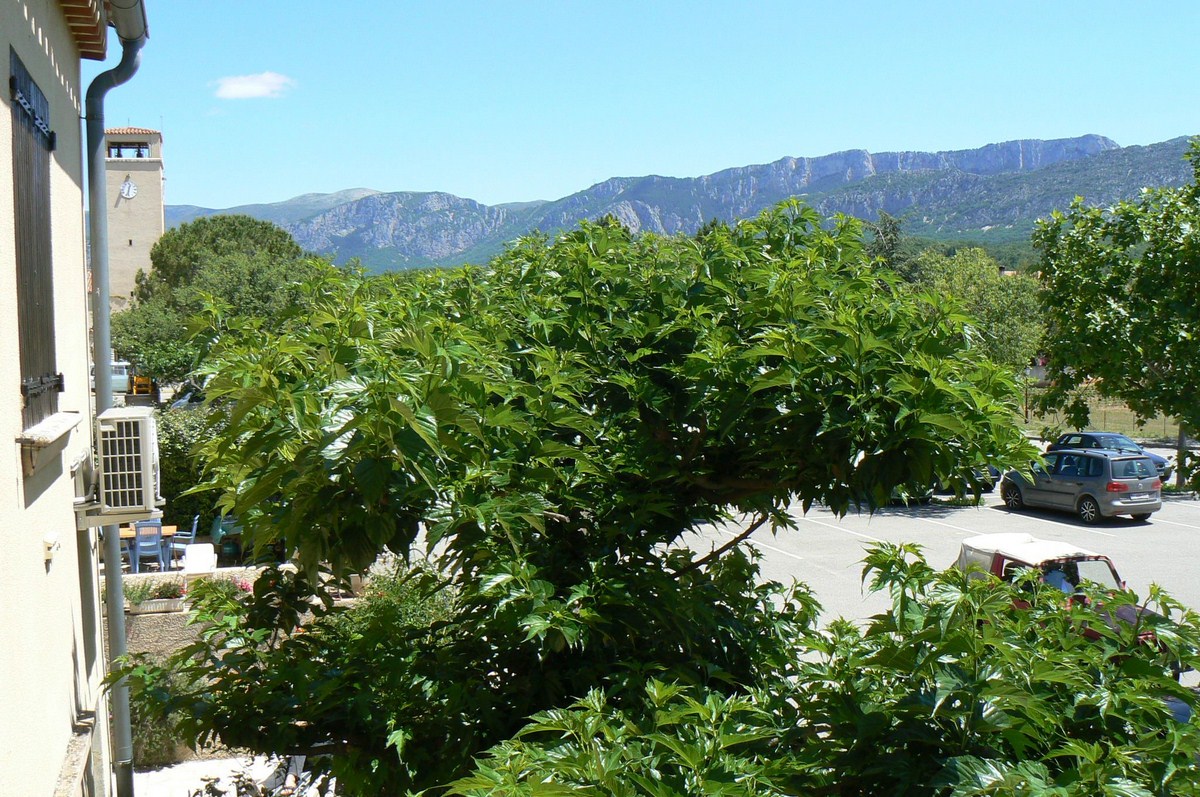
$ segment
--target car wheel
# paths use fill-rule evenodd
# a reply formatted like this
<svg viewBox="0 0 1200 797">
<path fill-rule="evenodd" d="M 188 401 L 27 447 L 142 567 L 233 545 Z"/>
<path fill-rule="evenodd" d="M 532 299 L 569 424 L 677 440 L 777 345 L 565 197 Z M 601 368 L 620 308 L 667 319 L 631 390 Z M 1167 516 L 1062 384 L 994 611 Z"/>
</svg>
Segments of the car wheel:
<svg viewBox="0 0 1200 797">
<path fill-rule="evenodd" d="M 1024 506 L 1023 498 L 1020 489 L 1014 484 L 1006 483 L 1001 486 L 1001 496 L 1003 501 L 1007 508 L 1014 511 L 1021 510 Z"/>
<path fill-rule="evenodd" d="M 1134 521 L 1141 522 L 1146 522 L 1151 517 L 1151 513 L 1136 513 L 1131 516 Z"/>
<path fill-rule="evenodd" d="M 1077 509 L 1077 513 L 1080 519 L 1086 524 L 1092 525 L 1098 523 L 1102 517 L 1099 506 L 1095 499 L 1089 496 L 1085 496 L 1078 501 Z"/>
</svg>

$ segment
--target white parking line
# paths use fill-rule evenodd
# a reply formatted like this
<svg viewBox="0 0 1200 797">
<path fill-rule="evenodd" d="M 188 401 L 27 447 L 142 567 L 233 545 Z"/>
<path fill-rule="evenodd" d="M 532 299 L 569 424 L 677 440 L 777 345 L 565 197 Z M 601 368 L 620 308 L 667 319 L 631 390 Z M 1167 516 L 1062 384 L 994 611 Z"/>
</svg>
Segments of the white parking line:
<svg viewBox="0 0 1200 797">
<path fill-rule="evenodd" d="M 976 536 L 982 533 L 977 530 L 965 528 L 941 521 L 927 518 L 917 518 L 921 521 L 927 523 L 946 527 L 963 533 L 969 536 Z"/>
<path fill-rule="evenodd" d="M 1022 519 L 1027 519 L 1071 529 L 1107 537 L 1118 537 L 1119 535 L 1075 524 L 1071 524 L 1023 513 L 1019 515 Z M 994 507 L 998 511 L 1004 511 L 999 507 Z"/>
<path fill-rule="evenodd" d="M 841 532 L 877 543 L 883 543 L 884 540 L 860 533 L 849 530 L 837 525 L 807 517 L 808 516 L 802 516 L 798 519 L 830 528 Z"/>
<path fill-rule="evenodd" d="M 1161 518 L 1155 517 L 1153 521 L 1154 524 L 1162 523 L 1163 524 L 1172 525 L 1200 531 L 1200 526 L 1195 525 L 1193 524 L 1181 523 L 1174 521 L 1166 520 Z"/>
<path fill-rule="evenodd" d="M 795 560 L 804 562 L 808 565 L 831 575 L 838 576 L 843 575 L 836 571 L 815 563 L 799 555 L 749 537 L 745 542 L 750 545 L 777 553 Z M 731 537 L 737 537 L 741 532 L 734 532 L 724 529 L 717 529 L 718 531 Z"/>
</svg>

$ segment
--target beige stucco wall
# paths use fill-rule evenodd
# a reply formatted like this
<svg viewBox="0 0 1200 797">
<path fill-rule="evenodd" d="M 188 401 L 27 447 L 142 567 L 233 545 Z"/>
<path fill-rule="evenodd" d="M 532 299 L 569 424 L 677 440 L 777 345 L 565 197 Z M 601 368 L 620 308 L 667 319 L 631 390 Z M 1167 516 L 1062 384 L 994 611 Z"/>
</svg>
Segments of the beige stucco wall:
<svg viewBox="0 0 1200 797">
<path fill-rule="evenodd" d="M 150 270 L 149 251 L 164 231 L 163 163 L 161 153 L 161 135 L 109 135 L 109 141 L 149 140 L 151 144 L 150 158 L 106 158 L 106 197 L 108 212 L 110 288 L 112 310 L 119 311 L 128 307 L 137 272 Z M 120 188 L 127 176 L 137 187 L 137 195 L 130 200 L 120 196 Z"/>
<path fill-rule="evenodd" d="M 23 475 L 18 437 L 22 432 L 15 265 L 11 138 L 13 113 L 7 90 L 0 108 L 0 341 L 0 436 L 6 452 L 0 459 L 0 645 L 0 788 L 5 794 L 55 795 L 77 719 L 98 708 L 97 727 L 106 728 L 107 720 L 98 696 L 104 661 L 98 652 L 88 672 L 87 650 L 102 651 L 98 616 L 85 620 L 88 604 L 81 600 L 81 573 L 95 572 L 94 536 L 75 532 L 71 467 L 89 451 L 89 380 L 82 189 L 84 183 L 79 56 L 58 4 L 49 0 L 6 0 L 0 4 L 0 55 L 7 75 L 10 45 L 16 52 L 50 103 L 50 124 L 57 137 L 57 149 L 50 155 L 57 367 L 65 376 L 65 391 L 59 397 L 59 411 L 76 411 L 83 417 L 61 454 L 52 457 L 31 476 Z M 51 560 L 44 559 L 44 536 L 57 536 L 60 548 Z M 93 739 L 106 748 L 108 736 L 102 730 Z M 92 591 L 90 607 L 98 605 L 98 588 Z M 108 782 L 98 784 L 106 795 Z"/>
</svg>

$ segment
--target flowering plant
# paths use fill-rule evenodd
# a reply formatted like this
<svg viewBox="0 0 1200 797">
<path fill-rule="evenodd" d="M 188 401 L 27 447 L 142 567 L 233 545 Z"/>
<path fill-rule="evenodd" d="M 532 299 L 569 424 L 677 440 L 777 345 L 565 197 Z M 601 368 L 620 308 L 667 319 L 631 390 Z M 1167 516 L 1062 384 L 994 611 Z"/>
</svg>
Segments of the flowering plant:
<svg viewBox="0 0 1200 797">
<path fill-rule="evenodd" d="M 186 592 L 186 585 L 182 580 L 174 579 L 168 580 L 156 581 L 151 588 L 149 597 L 152 599 L 171 599 L 180 598 L 184 596 Z"/>
</svg>

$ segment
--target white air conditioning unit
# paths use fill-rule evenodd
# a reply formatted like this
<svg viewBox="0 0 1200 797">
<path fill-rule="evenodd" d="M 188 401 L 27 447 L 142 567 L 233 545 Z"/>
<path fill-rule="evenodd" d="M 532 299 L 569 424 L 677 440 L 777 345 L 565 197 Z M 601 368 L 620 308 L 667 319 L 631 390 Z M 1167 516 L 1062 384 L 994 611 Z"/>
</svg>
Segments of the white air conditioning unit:
<svg viewBox="0 0 1200 797">
<path fill-rule="evenodd" d="M 105 410 L 96 419 L 96 439 L 98 450 L 98 514 L 102 517 L 128 522 L 135 515 L 143 518 L 161 514 L 158 508 L 165 502 L 159 493 L 161 480 L 156 426 L 152 407 L 131 406 Z"/>
</svg>

